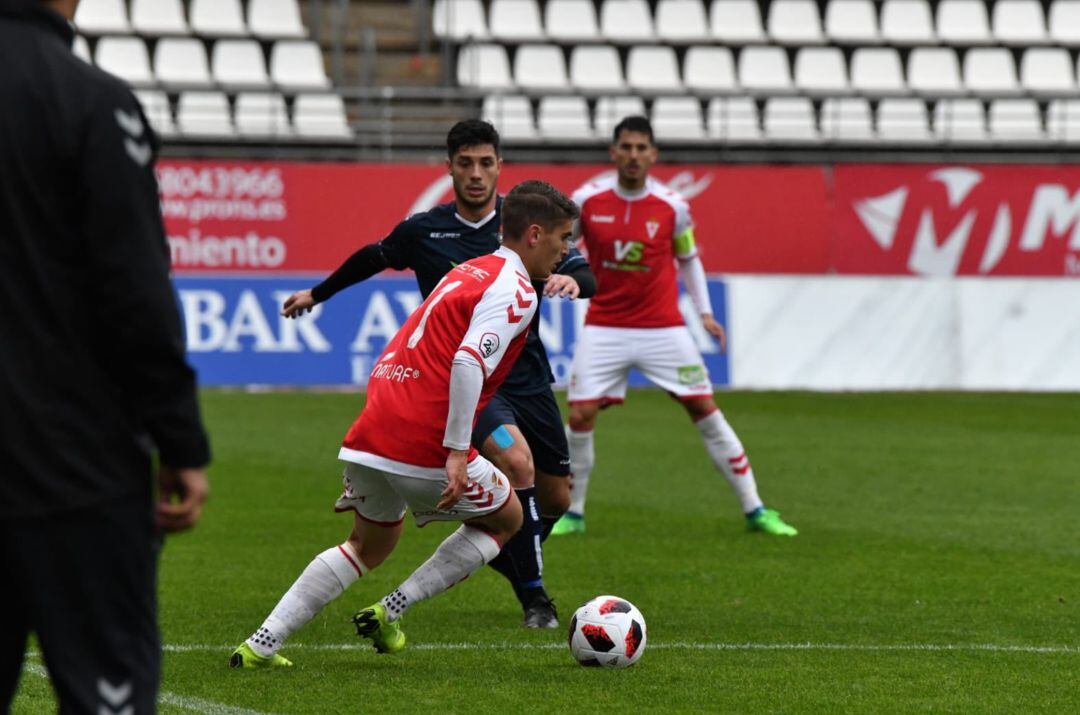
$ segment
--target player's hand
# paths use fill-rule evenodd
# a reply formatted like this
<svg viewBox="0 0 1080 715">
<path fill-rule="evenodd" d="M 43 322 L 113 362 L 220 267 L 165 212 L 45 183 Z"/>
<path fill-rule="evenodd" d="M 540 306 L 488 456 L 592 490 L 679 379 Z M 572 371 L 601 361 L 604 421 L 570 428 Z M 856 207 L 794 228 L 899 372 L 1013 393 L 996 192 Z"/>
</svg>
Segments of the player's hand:
<svg viewBox="0 0 1080 715">
<path fill-rule="evenodd" d="M 722 353 L 726 352 L 727 343 L 726 338 L 726 333 L 724 327 L 715 320 L 712 314 L 706 313 L 701 315 L 702 324 L 705 330 L 719 342 L 720 348 Z"/>
<path fill-rule="evenodd" d="M 566 275 L 556 274 L 552 274 L 546 279 L 543 293 L 547 297 L 559 297 L 571 299 L 575 299 L 580 293 L 580 288 L 575 279 Z"/>
<path fill-rule="evenodd" d="M 159 500 L 156 507 L 156 519 L 158 527 L 166 533 L 179 532 L 193 527 L 200 518 L 203 505 L 209 492 L 207 475 L 205 469 L 176 468 L 161 464 L 158 475 L 159 487 Z"/>
<path fill-rule="evenodd" d="M 441 494 L 443 498 L 437 503 L 437 508 L 441 510 L 449 509 L 456 504 L 466 490 L 468 481 L 467 468 L 468 450 L 450 450 L 446 463 L 446 470 L 449 483 Z"/>
<path fill-rule="evenodd" d="M 284 303 L 280 315 L 290 318 L 295 318 L 312 310 L 316 302 L 312 296 L 311 290 L 305 289 L 296 292 L 289 296 Z"/>
</svg>

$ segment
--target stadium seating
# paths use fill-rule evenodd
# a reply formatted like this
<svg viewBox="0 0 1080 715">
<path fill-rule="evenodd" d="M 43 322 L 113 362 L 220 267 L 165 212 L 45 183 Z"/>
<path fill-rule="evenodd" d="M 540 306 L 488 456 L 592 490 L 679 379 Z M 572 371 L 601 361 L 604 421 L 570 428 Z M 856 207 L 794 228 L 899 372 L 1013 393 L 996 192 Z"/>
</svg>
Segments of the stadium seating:
<svg viewBox="0 0 1080 715">
<path fill-rule="evenodd" d="M 555 45 L 543 44 L 521 45 L 517 50 L 514 61 L 514 81 L 517 86 L 527 91 L 538 92 L 558 92 L 568 90 L 568 81 L 565 57 L 561 48 Z"/>
<path fill-rule="evenodd" d="M 658 141 L 671 141 L 700 140 L 706 138 L 701 105 L 698 99 L 691 97 L 660 97 L 653 102 L 651 121 Z"/>
<path fill-rule="evenodd" d="M 550 39 L 560 42 L 585 42 L 598 41 L 600 37 L 598 20 L 594 3 L 590 0 L 548 0 L 545 9 L 545 26 L 547 35 Z"/>
<path fill-rule="evenodd" d="M 115 75 L 134 85 L 152 85 L 156 79 L 151 68 L 146 42 L 136 36 L 106 36 L 98 39 L 94 59 L 96 65 L 107 72 Z"/>
<path fill-rule="evenodd" d="M 229 138 L 235 135 L 228 98 L 222 91 L 189 91 L 181 93 L 177 108 L 177 124 L 180 131 L 186 135 L 207 138 Z"/>
<path fill-rule="evenodd" d="M 492 37 L 501 42 L 541 42 L 546 39 L 541 23 L 539 6 L 536 0 L 493 0 L 490 10 L 490 29 Z"/>
<path fill-rule="evenodd" d="M 283 96 L 277 93 L 257 92 L 241 92 L 236 96 L 235 111 L 235 126 L 240 135 L 252 137 L 277 137 L 290 135 L 292 131 L 289 121 Z"/>
<path fill-rule="evenodd" d="M 193 31 L 198 34 L 209 37 L 224 36 L 242 36 L 248 34 L 244 21 L 240 0 L 191 0 L 189 8 L 191 26 Z"/>
<path fill-rule="evenodd" d="M 510 141 L 535 141 L 539 136 L 536 128 L 533 109 L 529 98 L 521 95 L 490 95 L 485 98 L 482 111 L 482 118 L 492 123 L 499 132 L 502 139 Z"/>
<path fill-rule="evenodd" d="M 826 99 L 822 102 L 820 121 L 822 138 L 828 141 L 847 143 L 859 143 L 872 141 L 876 138 L 873 131 L 871 109 L 867 100 L 859 97 L 835 97 Z"/>
<path fill-rule="evenodd" d="M 540 99 L 538 115 L 538 127 L 542 137 L 563 140 L 592 140 L 594 135 L 588 108 L 584 98 L 576 96 L 547 96 Z"/>
<path fill-rule="evenodd" d="M 82 33 L 92 35 L 117 34 L 128 34 L 131 29 L 124 0 L 85 0 L 78 5 L 75 17 L 75 23 Z"/>
<path fill-rule="evenodd" d="M 759 143 L 765 140 L 761 129 L 759 112 L 755 101 L 748 97 L 732 97 L 730 98 L 715 98 L 710 101 L 707 108 L 707 127 L 708 137 L 734 143 Z"/>
<path fill-rule="evenodd" d="M 144 36 L 183 35 L 189 34 L 190 30 L 185 15 L 182 0 L 131 0 L 130 13 L 131 26 L 134 32 Z"/>
<path fill-rule="evenodd" d="M 178 131 L 174 121 L 168 96 L 160 90 L 136 89 L 135 93 L 152 128 L 161 136 L 165 138 L 170 138 L 176 135 Z"/>
<path fill-rule="evenodd" d="M 339 94 L 327 93 L 304 93 L 296 96 L 294 107 L 293 123 L 298 136 L 311 139 L 349 139 L 352 135 L 352 131 L 348 124 L 343 100 Z"/>
<path fill-rule="evenodd" d="M 211 58 L 212 75 L 215 81 L 225 87 L 267 87 L 270 83 L 264 55 L 258 43 L 252 40 L 230 40 L 217 41 L 213 48 Z"/>
<path fill-rule="evenodd" d="M 253 35 L 265 39 L 298 39 L 306 37 L 306 32 L 302 23 L 297 0 L 248 0 L 248 25 Z"/>
</svg>

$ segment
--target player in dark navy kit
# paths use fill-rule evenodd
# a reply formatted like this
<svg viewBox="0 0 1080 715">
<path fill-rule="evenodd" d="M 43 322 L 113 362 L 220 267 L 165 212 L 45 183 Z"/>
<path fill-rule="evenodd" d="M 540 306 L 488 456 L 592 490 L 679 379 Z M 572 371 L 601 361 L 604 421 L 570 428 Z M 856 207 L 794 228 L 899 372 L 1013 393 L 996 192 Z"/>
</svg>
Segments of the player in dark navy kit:
<svg viewBox="0 0 1080 715">
<path fill-rule="evenodd" d="M 494 399 L 478 417 L 473 436 L 474 445 L 510 478 L 525 512 L 524 526 L 491 564 L 510 581 L 523 607 L 527 627 L 550 628 L 558 626 L 556 611 L 542 584 L 542 542 L 569 504 L 569 450 L 559 410 L 550 386 L 552 376 L 546 352 L 540 339 L 538 309 L 521 356 Z M 499 248 L 501 198 L 495 190 L 501 164 L 498 134 L 490 124 L 474 119 L 457 123 L 447 135 L 448 170 L 453 179 L 455 200 L 405 219 L 383 240 L 360 248 L 323 282 L 309 290 L 298 291 L 286 300 L 281 314 L 291 318 L 301 314 L 340 291 L 388 268 L 413 270 L 425 299 L 451 267 Z M 589 298 L 595 291 L 595 279 L 585 259 L 573 248 L 546 282 L 536 284 L 538 295 Z"/>
</svg>

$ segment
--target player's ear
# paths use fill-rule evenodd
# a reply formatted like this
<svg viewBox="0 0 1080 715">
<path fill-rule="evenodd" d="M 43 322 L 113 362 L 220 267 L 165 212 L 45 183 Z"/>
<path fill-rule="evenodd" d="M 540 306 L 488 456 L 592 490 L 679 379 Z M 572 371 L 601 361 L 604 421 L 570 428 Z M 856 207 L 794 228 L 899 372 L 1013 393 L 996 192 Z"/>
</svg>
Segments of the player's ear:
<svg viewBox="0 0 1080 715">
<path fill-rule="evenodd" d="M 447 173 L 450 174 L 452 173 L 452 160 L 448 157 L 445 162 L 445 165 Z"/>
<path fill-rule="evenodd" d="M 542 233 L 542 228 L 537 224 L 533 224 L 529 226 L 528 235 L 529 244 L 531 247 L 539 244 Z"/>
</svg>

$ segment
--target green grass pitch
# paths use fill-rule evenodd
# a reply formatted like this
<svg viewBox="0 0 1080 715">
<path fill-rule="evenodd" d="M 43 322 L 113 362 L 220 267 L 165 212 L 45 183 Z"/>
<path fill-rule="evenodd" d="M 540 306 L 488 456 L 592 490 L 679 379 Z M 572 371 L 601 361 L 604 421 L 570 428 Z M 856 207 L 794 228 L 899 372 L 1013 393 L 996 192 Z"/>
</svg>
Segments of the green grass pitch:
<svg viewBox="0 0 1080 715">
<path fill-rule="evenodd" d="M 450 526 L 407 527 L 396 554 L 330 606 L 282 650 L 297 663 L 290 671 L 238 672 L 225 667 L 230 649 L 247 637 L 313 556 L 345 538 L 352 519 L 331 512 L 340 484 L 336 448 L 361 402 L 357 395 L 204 393 L 204 407 L 215 446 L 211 501 L 197 531 L 169 540 L 161 564 L 161 620 L 165 644 L 162 712 L 252 713 L 765 712 L 789 713 L 976 712 L 1080 712 L 1080 395 L 720 393 L 717 399 L 749 449 L 763 498 L 802 532 L 792 540 L 747 533 L 732 492 L 710 465 L 697 435 L 678 406 L 658 392 L 642 391 L 601 416 L 586 535 L 547 541 L 545 580 L 565 623 L 576 606 L 595 595 L 613 593 L 633 601 L 647 618 L 649 646 L 639 664 L 621 672 L 577 667 L 565 648 L 565 631 L 527 631 L 506 583 L 489 568 L 407 614 L 404 623 L 411 645 L 398 656 L 380 656 L 358 643 L 347 620 L 353 611 L 381 597 L 427 557 Z M 48 682 L 32 653 L 13 712 L 32 713 L 53 710 Z"/>
</svg>

